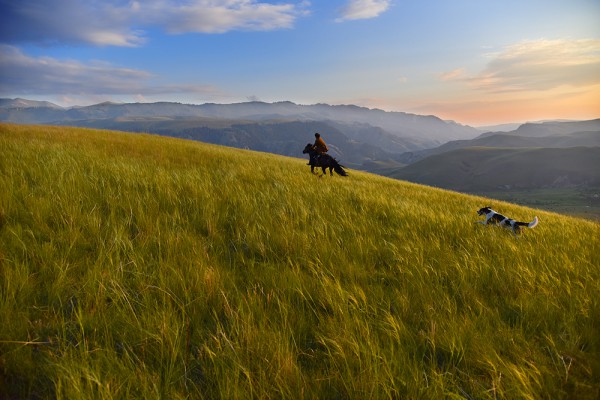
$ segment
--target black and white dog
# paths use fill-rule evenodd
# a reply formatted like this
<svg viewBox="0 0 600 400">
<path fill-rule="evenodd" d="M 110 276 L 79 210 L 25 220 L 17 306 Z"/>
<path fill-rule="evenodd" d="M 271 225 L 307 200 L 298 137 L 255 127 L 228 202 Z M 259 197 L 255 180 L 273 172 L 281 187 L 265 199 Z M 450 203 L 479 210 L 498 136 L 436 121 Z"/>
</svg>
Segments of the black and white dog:
<svg viewBox="0 0 600 400">
<path fill-rule="evenodd" d="M 520 227 L 524 227 L 533 228 L 538 225 L 538 220 L 537 215 L 532 222 L 521 222 L 508 218 L 503 215 L 496 212 L 489 207 L 485 207 L 478 210 L 477 214 L 481 216 L 481 215 L 485 215 L 485 221 L 477 221 L 477 222 L 485 225 L 490 224 L 496 224 L 504 227 L 511 228 L 515 235 L 520 231 Z"/>
</svg>

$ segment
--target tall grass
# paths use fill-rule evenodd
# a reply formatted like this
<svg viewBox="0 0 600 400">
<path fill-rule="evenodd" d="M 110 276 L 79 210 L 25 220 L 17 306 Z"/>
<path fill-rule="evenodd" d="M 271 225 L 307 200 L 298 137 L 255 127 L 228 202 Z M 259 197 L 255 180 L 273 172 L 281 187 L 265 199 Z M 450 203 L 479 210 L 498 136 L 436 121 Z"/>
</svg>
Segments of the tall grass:
<svg viewBox="0 0 600 400">
<path fill-rule="evenodd" d="M 57 127 L 38 127 L 1 124 L 0 129 L 0 381 L 0 397 L 60 398 L 172 398 L 488 398 L 597 398 L 600 393 L 600 228 L 591 222 L 494 201 L 494 208 L 522 221 L 540 217 L 540 225 L 516 239 L 506 230 L 474 224 L 477 209 L 491 201 L 352 171 L 350 178 L 312 176 L 302 160 L 153 136 Z"/>
</svg>

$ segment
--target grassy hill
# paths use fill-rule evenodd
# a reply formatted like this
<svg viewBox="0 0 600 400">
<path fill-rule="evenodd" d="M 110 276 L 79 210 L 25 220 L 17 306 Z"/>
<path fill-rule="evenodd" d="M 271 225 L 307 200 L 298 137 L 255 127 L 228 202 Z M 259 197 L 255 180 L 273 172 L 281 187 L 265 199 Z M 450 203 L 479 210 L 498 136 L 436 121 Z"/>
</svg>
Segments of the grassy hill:
<svg viewBox="0 0 600 400">
<path fill-rule="evenodd" d="M 71 128 L 0 124 L 0 321 L 0 398 L 229 398 L 479 398 L 560 398 L 596 399 L 600 393 L 600 226 L 588 221 L 352 171 L 349 178 L 312 176 L 303 160 L 160 137 Z M 526 222 L 538 215 L 541 225 L 516 239 L 507 230 L 475 224 L 477 208 L 486 205 Z"/>
<path fill-rule="evenodd" d="M 211 118 L 183 117 L 118 117 L 120 118 L 73 121 L 64 121 L 64 125 L 100 129 L 105 129 L 132 132 L 143 132 L 178 138 L 195 140 L 208 143 L 296 157 L 302 156 L 301 151 L 308 142 L 312 142 L 314 132 L 327 132 L 327 141 L 330 145 L 330 152 L 334 157 L 343 158 L 346 166 L 359 167 L 366 160 L 391 158 L 393 152 L 402 152 L 414 147 L 410 144 L 417 141 L 401 138 L 369 125 L 346 125 L 329 121 L 307 121 L 279 119 L 266 121 L 230 120 Z M 373 136 L 372 143 L 366 143 L 364 138 Z"/>
</svg>

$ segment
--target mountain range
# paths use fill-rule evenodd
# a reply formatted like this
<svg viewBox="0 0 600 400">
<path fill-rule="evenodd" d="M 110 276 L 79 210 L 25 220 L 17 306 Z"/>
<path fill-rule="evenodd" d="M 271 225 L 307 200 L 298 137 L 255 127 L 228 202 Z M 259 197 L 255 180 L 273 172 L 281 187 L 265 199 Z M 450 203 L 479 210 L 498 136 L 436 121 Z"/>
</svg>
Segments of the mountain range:
<svg viewBox="0 0 600 400">
<path fill-rule="evenodd" d="M 476 192 L 502 188 L 521 189 L 551 187 L 600 187 L 600 119 L 585 121 L 550 121 L 497 127 L 497 131 L 486 132 L 437 117 L 385 111 L 349 105 L 301 105 L 290 102 L 265 103 L 257 102 L 194 105 L 168 102 L 148 103 L 102 103 L 90 106 L 65 108 L 52 103 L 20 99 L 0 99 L 0 121 L 33 124 L 63 125 L 151 133 L 302 158 L 301 149 L 309 142 L 313 142 L 313 132 L 321 132 L 330 147 L 330 153 L 349 168 L 365 170 L 400 179 L 456 190 Z"/>
<path fill-rule="evenodd" d="M 466 147 L 431 156 L 408 166 L 389 172 L 384 175 L 399 179 L 466 192 L 483 192 L 499 190 L 514 190 L 548 188 L 600 187 L 600 147 L 580 147 L 544 148 L 535 147 L 515 148 L 493 147 Z"/>
<path fill-rule="evenodd" d="M 496 192 L 577 188 L 586 192 L 585 196 L 594 202 L 587 205 L 597 207 L 597 194 L 600 189 L 600 119 L 588 121 L 564 122 L 550 122 L 535 124 L 525 124 L 510 132 L 493 132 L 485 133 L 474 139 L 451 141 L 435 148 L 402 154 L 397 160 L 409 165 L 402 167 L 380 167 L 377 173 L 398 179 L 470 193 L 482 194 Z"/>
<path fill-rule="evenodd" d="M 458 140 L 450 141 L 440 146 L 428 149 L 406 152 L 395 159 L 404 164 L 412 164 L 422 159 L 455 150 L 471 147 L 514 148 L 562 148 L 582 146 L 589 147 L 600 146 L 600 119 L 585 121 L 554 122 L 536 123 L 529 123 L 521 125 L 516 129 L 508 132 L 486 132 L 473 139 L 467 140 Z"/>
<path fill-rule="evenodd" d="M 471 138 L 480 133 L 477 129 L 450 121 L 444 121 L 435 116 L 427 116 L 398 112 L 390 112 L 351 105 L 330 105 L 326 104 L 300 105 L 288 101 L 272 103 L 254 101 L 250 102 L 230 104 L 218 104 L 210 103 L 195 105 L 168 102 L 148 103 L 115 103 L 107 102 L 89 106 L 64 108 L 48 102 L 39 102 L 21 99 L 0 99 L 0 120 L 9 122 L 28 123 L 48 123 L 96 119 L 109 119 L 127 117 L 188 117 L 209 118 L 225 120 L 269 121 L 278 120 L 323 121 L 334 121 L 339 123 L 368 125 L 380 128 L 396 136 L 410 138 L 427 142 L 444 142 L 450 140 Z"/>
<path fill-rule="evenodd" d="M 319 130 L 333 147 L 333 154 L 353 166 L 360 166 L 363 162 L 375 159 L 392 159 L 394 155 L 408 151 L 419 150 L 434 147 L 451 140 L 475 138 L 482 131 L 450 121 L 445 121 L 435 116 L 425 116 L 399 112 L 389 112 L 350 105 L 340 105 L 334 106 L 325 104 L 301 105 L 290 102 L 265 103 L 256 101 L 236 104 L 216 104 L 210 103 L 198 105 L 165 102 L 153 103 L 102 103 L 91 106 L 64 108 L 51 103 L 19 99 L 0 99 L 0 121 L 19 123 L 62 125 L 115 129 L 127 131 L 146 132 L 205 141 L 230 146 L 297 156 L 306 143 L 313 140 L 313 133 Z"/>
</svg>

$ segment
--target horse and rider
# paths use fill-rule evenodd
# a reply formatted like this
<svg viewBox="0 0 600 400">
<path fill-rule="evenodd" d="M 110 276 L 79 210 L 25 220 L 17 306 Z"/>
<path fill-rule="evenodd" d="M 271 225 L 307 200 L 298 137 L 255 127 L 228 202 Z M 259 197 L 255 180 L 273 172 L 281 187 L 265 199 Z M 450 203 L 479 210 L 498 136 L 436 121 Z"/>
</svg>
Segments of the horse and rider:
<svg viewBox="0 0 600 400">
<path fill-rule="evenodd" d="M 305 154 L 309 154 L 309 161 L 307 165 L 311 165 L 311 172 L 315 174 L 314 167 L 321 168 L 325 176 L 327 167 L 332 176 L 334 171 L 342 176 L 347 176 L 346 172 L 336 159 L 327 154 L 328 150 L 329 150 L 325 142 L 319 133 L 315 133 L 315 140 L 314 144 L 308 143 L 303 152 Z"/>
<path fill-rule="evenodd" d="M 312 147 L 314 153 L 310 155 L 309 163 L 306 165 L 315 165 L 317 160 L 319 160 L 322 155 L 326 154 L 329 150 L 324 140 L 319 133 L 315 133 L 315 141 Z"/>
</svg>

